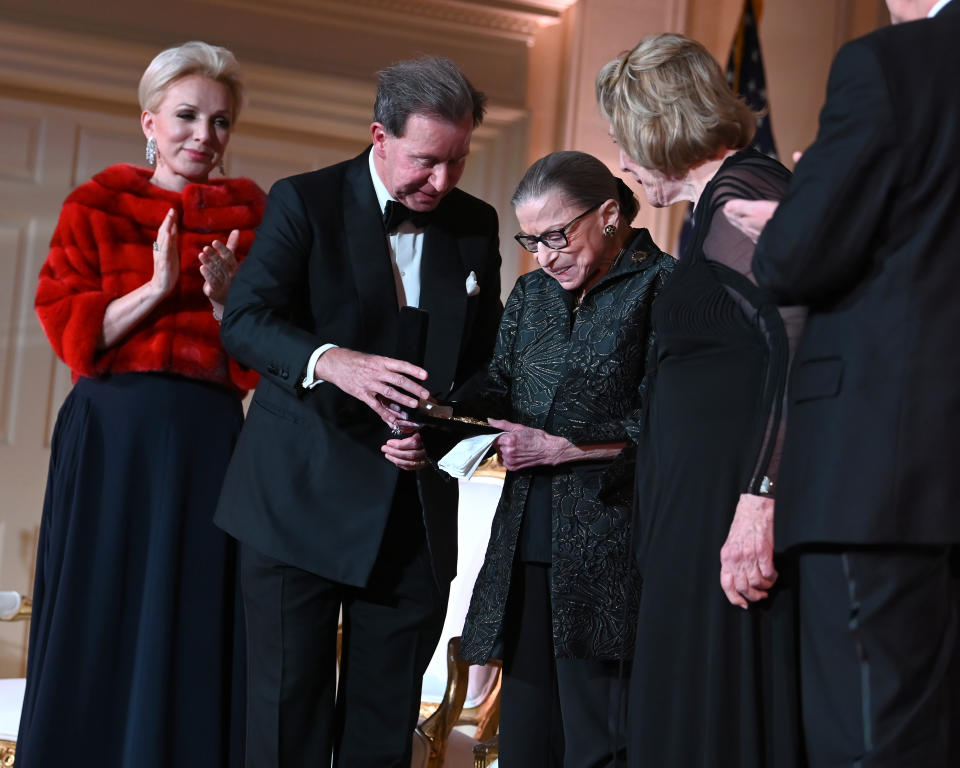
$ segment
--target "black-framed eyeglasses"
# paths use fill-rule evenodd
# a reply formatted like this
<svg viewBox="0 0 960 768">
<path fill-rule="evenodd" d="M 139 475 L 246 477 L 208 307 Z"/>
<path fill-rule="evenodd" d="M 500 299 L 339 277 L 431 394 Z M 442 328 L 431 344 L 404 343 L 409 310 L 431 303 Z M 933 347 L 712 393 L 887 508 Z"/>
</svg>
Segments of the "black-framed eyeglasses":
<svg viewBox="0 0 960 768">
<path fill-rule="evenodd" d="M 572 225 L 585 216 L 600 207 L 602 203 L 593 206 L 577 216 L 561 228 L 545 232 L 540 235 L 517 234 L 513 237 L 523 248 L 532 253 L 538 253 L 538 243 L 542 243 L 552 250 L 556 250 L 566 247 L 569 243 L 567 235 L 567 231 Z"/>
</svg>

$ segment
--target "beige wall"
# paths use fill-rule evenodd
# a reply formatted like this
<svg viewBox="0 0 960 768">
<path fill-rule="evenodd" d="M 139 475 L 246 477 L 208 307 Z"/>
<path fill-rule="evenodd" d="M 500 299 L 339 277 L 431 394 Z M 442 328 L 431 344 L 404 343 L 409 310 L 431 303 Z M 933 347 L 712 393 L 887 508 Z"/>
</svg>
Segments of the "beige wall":
<svg viewBox="0 0 960 768">
<path fill-rule="evenodd" d="M 142 158 L 135 90 L 139 74 L 156 50 L 195 37 L 226 45 L 240 56 L 250 88 L 250 103 L 230 144 L 229 173 L 250 176 L 266 187 L 280 176 L 325 165 L 355 154 L 366 144 L 376 69 L 396 59 L 422 53 L 449 54 L 490 97 L 490 114 L 476 135 L 463 187 L 491 201 L 501 212 L 505 290 L 532 265 L 510 238 L 517 226 L 507 199 L 528 162 L 554 149 L 577 148 L 597 154 L 616 170 L 616 154 L 594 105 L 593 80 L 600 65 L 648 33 L 682 31 L 700 39 L 724 63 L 741 6 L 740 0 L 355 0 L 169 0 L 159 4 L 145 0 L 0 0 L 0 587 L 30 592 L 50 433 L 58 408 L 70 386 L 68 371 L 53 356 L 31 309 L 36 279 L 61 202 L 71 188 L 108 163 Z M 761 28 L 774 128 L 782 154 L 806 146 L 813 137 L 830 59 L 841 41 L 886 21 L 882 0 L 766 0 Z M 0 677 L 23 673 L 26 626 L 0 625 Z M 640 220 L 669 249 L 676 216 L 644 207 Z"/>
</svg>

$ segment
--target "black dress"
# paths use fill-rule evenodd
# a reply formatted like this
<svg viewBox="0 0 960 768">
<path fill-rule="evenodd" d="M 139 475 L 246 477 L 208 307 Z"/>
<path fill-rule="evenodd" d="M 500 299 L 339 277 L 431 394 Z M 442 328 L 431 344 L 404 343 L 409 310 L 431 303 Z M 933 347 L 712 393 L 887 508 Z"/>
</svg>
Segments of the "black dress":
<svg viewBox="0 0 960 768">
<path fill-rule="evenodd" d="M 18 768 L 47 768 L 88 765 L 106 768 L 158 768 L 175 765 L 223 768 L 242 765 L 244 685 L 243 619 L 238 597 L 236 543 L 211 523 L 225 469 L 243 419 L 239 393 L 221 385 L 160 373 L 122 373 L 78 380 L 61 409 L 54 432 L 38 550 L 26 691 L 16 758 Z"/>
<path fill-rule="evenodd" d="M 748 275 L 753 245 L 726 221 L 720 207 L 729 198 L 781 198 L 789 177 L 782 165 L 750 150 L 728 158 L 703 192 L 696 210 L 693 243 L 653 307 L 653 328 L 659 343 L 644 444 L 638 455 L 636 498 L 638 549 L 643 580 L 629 702 L 631 766 L 683 768 L 752 768 L 795 765 L 798 759 L 791 637 L 787 568 L 778 562 L 781 578 L 769 599 L 745 611 L 729 604 L 719 585 L 720 555 L 741 492 L 756 492 L 762 475 L 772 473 L 789 347 L 782 316 Z"/>
</svg>

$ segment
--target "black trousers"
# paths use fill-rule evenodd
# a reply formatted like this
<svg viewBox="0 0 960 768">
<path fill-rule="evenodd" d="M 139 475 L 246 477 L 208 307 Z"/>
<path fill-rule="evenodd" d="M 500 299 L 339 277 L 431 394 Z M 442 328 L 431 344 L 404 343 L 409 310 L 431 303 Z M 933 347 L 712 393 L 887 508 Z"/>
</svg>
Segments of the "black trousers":
<svg viewBox="0 0 960 768">
<path fill-rule="evenodd" d="M 960 578 L 957 549 L 948 547 L 823 549 L 802 552 L 798 559 L 802 706 L 806 741 L 811 768 L 930 768 L 960 765 Z"/>
<path fill-rule="evenodd" d="M 332 765 L 339 768 L 410 768 L 412 732 L 417 722 L 423 674 L 439 640 L 446 610 L 448 585 L 439 588 L 434 578 L 413 477 L 403 472 L 374 571 L 365 589 L 336 583 L 260 554 L 254 547 L 243 545 L 241 563 L 242 586 L 247 620 L 248 658 L 248 697 L 246 763 L 247 768 L 314 768 Z M 339 686 L 336 677 L 336 640 L 340 608 L 344 616 Z"/>
<path fill-rule="evenodd" d="M 505 768 L 600 768 L 625 764 L 626 737 L 625 730 L 628 668 L 615 661 L 588 659 L 555 659 L 554 654 L 549 586 L 550 566 L 531 563 L 518 563 L 514 570 L 504 623 L 504 650 L 499 743 L 499 763 Z"/>
</svg>

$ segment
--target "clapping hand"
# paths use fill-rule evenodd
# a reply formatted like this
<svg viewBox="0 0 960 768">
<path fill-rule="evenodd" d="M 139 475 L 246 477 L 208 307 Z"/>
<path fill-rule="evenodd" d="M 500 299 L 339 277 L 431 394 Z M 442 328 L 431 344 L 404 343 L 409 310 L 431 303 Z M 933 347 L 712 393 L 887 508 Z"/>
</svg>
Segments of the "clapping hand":
<svg viewBox="0 0 960 768">
<path fill-rule="evenodd" d="M 198 258 L 201 263 L 200 272 L 205 281 L 202 290 L 214 306 L 215 315 L 218 311 L 221 316 L 230 285 L 238 267 L 235 256 L 235 252 L 239 237 L 239 230 L 234 229 L 229 235 L 226 244 L 218 240 L 214 240 L 211 244 L 204 247 Z"/>
<path fill-rule="evenodd" d="M 180 270 L 179 253 L 177 245 L 177 234 L 176 211 L 171 208 L 164 218 L 157 232 L 157 238 L 153 245 L 153 273 L 149 284 L 157 297 L 162 298 L 170 294 L 177 282 Z"/>
</svg>

